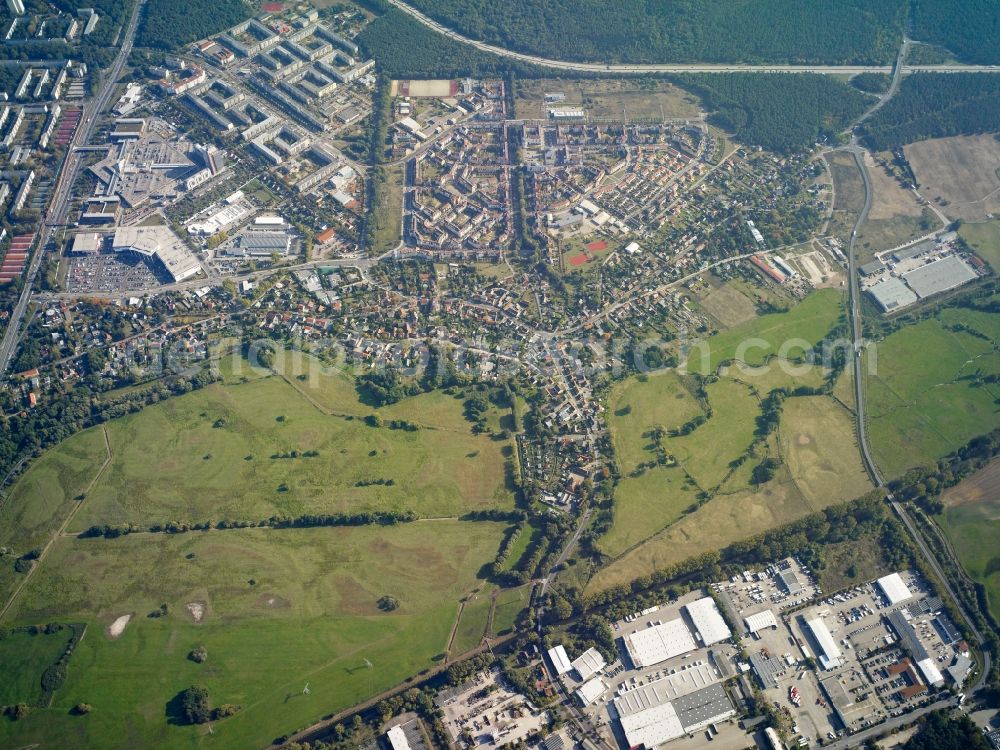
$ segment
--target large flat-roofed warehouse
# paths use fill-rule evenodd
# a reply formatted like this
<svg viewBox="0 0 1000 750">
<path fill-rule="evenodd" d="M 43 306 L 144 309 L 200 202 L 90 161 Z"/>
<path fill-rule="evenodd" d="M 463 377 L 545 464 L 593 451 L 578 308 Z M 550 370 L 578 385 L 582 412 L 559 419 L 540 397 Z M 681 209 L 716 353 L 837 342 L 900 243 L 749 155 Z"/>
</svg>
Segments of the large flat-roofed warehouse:
<svg viewBox="0 0 1000 750">
<path fill-rule="evenodd" d="M 917 301 L 918 297 L 900 278 L 890 277 L 871 286 L 866 290 L 884 312 L 890 312 L 907 307 Z"/>
<path fill-rule="evenodd" d="M 866 690 L 849 690 L 843 683 L 841 675 L 834 675 L 823 679 L 820 683 L 840 721 L 852 732 L 864 726 L 874 718 L 878 711 L 878 704 L 871 693 Z"/>
<path fill-rule="evenodd" d="M 718 642 L 727 640 L 731 638 L 731 632 L 720 612 L 714 600 L 710 597 L 706 596 L 684 606 L 685 610 L 690 618 L 703 645 L 707 646 Z"/>
<path fill-rule="evenodd" d="M 891 607 L 912 597 L 912 594 L 898 573 L 893 573 L 878 579 L 876 582 Z"/>
<path fill-rule="evenodd" d="M 822 667 L 827 670 L 841 666 L 841 653 L 825 623 L 819 617 L 805 621 L 806 629 L 814 642 L 819 660 Z"/>
<path fill-rule="evenodd" d="M 200 264 L 195 256 L 187 249 L 183 243 L 167 226 L 149 226 L 147 227 L 119 227 L 114 234 L 113 247 L 116 252 L 133 252 L 149 258 L 155 258 L 163 265 L 174 281 L 178 282 L 195 275 L 201 270 Z"/>
<path fill-rule="evenodd" d="M 629 746 L 652 748 L 735 715 L 735 711 L 722 685 L 716 683 L 671 700 L 663 701 L 649 685 L 628 692 L 614 701 L 615 710 Z"/>
<path fill-rule="evenodd" d="M 606 661 L 599 651 L 595 648 L 591 647 L 572 662 L 572 666 L 577 673 L 581 681 L 585 682 L 595 675 L 606 665 Z"/>
<path fill-rule="evenodd" d="M 288 233 L 281 231 L 247 231 L 238 237 L 233 246 L 227 250 L 226 254 L 236 256 L 244 256 L 265 257 L 274 254 L 283 256 L 288 254 L 291 246 L 291 237 Z"/>
<path fill-rule="evenodd" d="M 680 617 L 669 621 L 651 626 L 622 637 L 629 656 L 636 668 L 651 666 L 696 649 L 697 645 L 689 629 Z"/>
<path fill-rule="evenodd" d="M 975 270 L 961 257 L 954 255 L 950 255 L 904 274 L 903 278 L 910 287 L 919 297 L 924 298 L 958 287 L 977 278 Z"/>
</svg>

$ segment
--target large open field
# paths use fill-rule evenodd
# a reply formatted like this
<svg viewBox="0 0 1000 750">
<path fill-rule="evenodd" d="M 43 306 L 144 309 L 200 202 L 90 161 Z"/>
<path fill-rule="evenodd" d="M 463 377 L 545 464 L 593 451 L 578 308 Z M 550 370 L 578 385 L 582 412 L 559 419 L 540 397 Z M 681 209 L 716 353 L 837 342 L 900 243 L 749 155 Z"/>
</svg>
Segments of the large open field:
<svg viewBox="0 0 1000 750">
<path fill-rule="evenodd" d="M 928 209 L 926 218 L 922 219 L 925 210 L 912 192 L 905 189 L 866 153 L 865 160 L 873 195 L 872 206 L 865 223 L 859 232 L 858 240 L 861 247 L 869 251 L 878 251 L 893 248 L 940 228 L 941 223 Z"/>
<path fill-rule="evenodd" d="M 977 135 L 923 140 L 906 146 L 904 150 L 917 179 L 924 197 L 941 205 L 949 216 L 972 221 L 981 221 L 1000 211 L 1000 142 L 995 135 Z"/>
<path fill-rule="evenodd" d="M 850 413 L 831 396 L 793 397 L 785 401 L 779 431 L 747 454 L 754 442 L 762 399 L 776 387 L 822 386 L 825 372 L 820 365 L 792 370 L 790 362 L 772 358 L 765 367 L 736 365 L 721 369 L 717 378 L 707 384 L 701 400 L 694 378 L 671 371 L 627 380 L 616 387 L 609 399 L 610 429 L 622 477 L 616 489 L 613 527 L 600 540 L 601 551 L 618 559 L 596 577 L 593 585 L 600 587 L 627 580 L 661 566 L 669 556 L 673 562 L 861 494 L 869 488 L 857 451 Z M 775 347 L 754 350 L 743 356 L 756 364 L 763 363 L 765 350 L 773 354 L 783 340 L 800 337 L 815 342 L 837 322 L 840 294 L 833 292 L 812 297 L 789 313 L 762 317 L 708 339 L 706 347 L 713 365 L 732 358 L 741 341 L 757 337 Z M 752 468 L 766 456 L 781 457 L 782 465 L 774 479 L 757 488 L 750 483 Z M 685 434 L 668 434 L 700 415 L 707 421 Z"/>
<path fill-rule="evenodd" d="M 986 587 L 991 611 L 995 618 L 1000 618 L 1000 559 L 998 555 L 997 540 L 1000 536 L 1000 461 L 995 460 L 986 467 L 944 493 L 945 511 L 940 521 L 963 565 L 971 576 Z"/>
<path fill-rule="evenodd" d="M 509 440 L 472 434 L 461 399 L 439 392 L 425 393 L 379 410 L 365 404 L 349 374 L 333 371 L 321 375 L 307 358 L 279 355 L 276 374 L 250 368 L 232 356 L 219 362 L 223 381 L 76 435 L 49 451 L 26 472 L 0 510 L 0 543 L 20 555 L 32 549 L 44 550 L 30 577 L 14 572 L 11 556 L 0 570 L 0 608 L 11 602 L 3 625 L 84 621 L 89 631 L 70 662 L 70 677 L 50 709 L 36 709 L 25 721 L 0 723 L 0 748 L 34 744 L 88 748 L 143 747 L 263 747 L 276 737 L 361 700 L 477 645 L 482 636 L 510 626 L 524 602 L 503 591 L 497 604 L 479 576 L 496 553 L 505 525 L 457 520 L 469 510 L 513 507 Z M 413 510 L 422 520 L 393 526 L 193 531 L 185 534 L 139 533 L 116 539 L 79 539 L 73 532 L 95 525 L 130 523 L 143 528 L 172 521 L 262 520 L 272 516 L 388 510 Z M 237 703 L 245 708 L 237 717 L 212 724 L 214 731 L 172 725 L 167 703 L 191 682 L 205 683 L 215 703 Z M 21 694 L 33 679 L 24 662 L 41 664 L 44 655 L 0 649 L 0 673 L 27 674 L 26 683 L 5 686 Z M 196 645 L 206 645 L 210 660 L 200 667 L 185 657 Z M 496 432 L 510 420 L 506 410 L 493 409 L 486 422 Z M 120 638 L 111 637 L 110 624 L 126 614 L 132 617 Z M 68 709 L 82 701 L 94 706 L 88 717 L 72 717 Z M 397 598 L 399 609 L 383 613 L 377 603 L 382 595 Z M 481 590 L 473 600 L 456 628 L 460 600 Z M 417 429 L 390 429 L 391 420 L 404 420 Z M 165 603 L 167 616 L 148 617 Z"/>
<path fill-rule="evenodd" d="M 972 248 L 977 254 L 990 264 L 995 273 L 1000 273 L 1000 220 L 992 220 L 992 221 L 974 224 L 970 223 L 963 223 L 959 230 L 959 234 Z"/>
<path fill-rule="evenodd" d="M 621 119 L 626 116 L 629 120 L 673 118 L 693 119 L 702 116 L 697 97 L 667 82 L 658 80 L 582 80 L 543 79 L 519 81 L 515 106 L 517 117 L 525 119 L 548 119 L 548 108 L 583 108 L 591 118 Z M 546 94 L 563 94 L 564 100 L 546 103 Z"/>
<path fill-rule="evenodd" d="M 512 452 L 508 442 L 473 434 L 462 414 L 462 401 L 439 392 L 420 395 L 378 411 L 361 403 L 350 379 L 343 375 L 317 376 L 315 383 L 272 375 L 239 383 L 217 384 L 106 425 L 114 460 L 90 490 L 69 530 L 82 530 L 94 524 L 139 524 L 230 519 L 258 520 L 273 515 L 391 510 L 410 510 L 423 517 L 456 516 L 473 509 L 513 506 L 505 467 Z M 370 426 L 359 415 L 377 413 L 387 422 L 400 418 L 421 426 L 417 432 Z M 56 456 L 94 442 L 86 432 L 55 449 Z M 320 453 L 315 457 L 274 458 L 294 451 Z M 36 483 L 34 467 L 23 481 Z M 392 479 L 392 485 L 364 483 Z"/>
<path fill-rule="evenodd" d="M 877 361 L 868 360 L 866 387 L 869 431 L 875 459 L 888 477 L 897 476 L 910 467 L 935 460 L 956 449 L 973 437 L 995 428 L 1000 420 L 996 400 L 1000 395 L 1000 387 L 980 381 L 978 376 L 996 373 L 1000 367 L 995 347 L 1000 334 L 1000 315 L 959 309 L 946 309 L 936 317 L 905 328 L 891 335 L 877 345 Z M 958 323 L 980 332 L 982 337 L 966 332 L 946 329 Z"/>
<path fill-rule="evenodd" d="M 750 365 L 760 365 L 776 355 L 795 357 L 802 353 L 802 341 L 810 347 L 824 338 L 842 319 L 843 292 L 833 289 L 824 289 L 812 293 L 788 312 L 763 315 L 714 336 L 693 347 L 687 361 L 687 370 L 707 374 L 716 370 L 721 363 L 731 360 L 738 360 Z"/>
<path fill-rule="evenodd" d="M 728 328 L 733 327 L 746 323 L 756 317 L 756 308 L 753 302 L 735 286 L 730 282 L 720 287 L 715 289 L 699 301 L 700 306 L 719 322 L 722 327 Z"/>
<path fill-rule="evenodd" d="M 863 469 L 854 437 L 850 415 L 844 407 L 827 395 L 786 399 L 775 445 L 769 440 L 769 450 L 779 453 L 783 462 L 772 480 L 755 488 L 748 483 L 749 461 L 728 479 L 721 491 L 696 510 L 681 517 L 658 533 L 649 535 L 655 528 L 648 503 L 666 501 L 664 494 L 635 494 L 623 480 L 616 495 L 615 525 L 601 543 L 614 545 L 609 554 L 622 554 L 591 580 L 587 589 L 600 590 L 635 578 L 694 556 L 789 522 L 830 505 L 860 496 L 871 488 Z M 644 536 L 641 531 L 643 518 L 648 518 Z M 708 455 L 714 451 L 706 446 Z"/>
<path fill-rule="evenodd" d="M 114 748 L 265 747 L 275 737 L 305 725 L 323 715 L 351 705 L 437 663 L 448 642 L 460 599 L 482 584 L 476 574 L 492 557 L 500 540 L 503 524 L 437 520 L 384 528 L 258 529 L 131 536 L 115 540 L 60 538 L 15 605 L 14 622 L 85 621 L 90 629 L 70 661 L 69 680 L 56 694 L 52 709 L 36 709 L 25 721 L 0 723 L 0 747 L 22 747 L 36 742 L 45 747 Z M 212 728 L 172 726 L 167 714 L 168 701 L 191 683 L 205 684 L 215 704 L 235 703 L 244 707 L 236 717 L 212 723 Z M 106 631 L 114 620 L 128 613 L 133 617 L 118 639 Z M 186 658 L 189 651 L 201 644 L 208 650 L 208 661 L 200 666 Z M 381 612 L 376 601 L 387 594 L 400 602 L 395 612 Z M 68 710 L 79 701 L 93 705 L 92 714 L 73 718 Z M 201 604 L 204 618 L 197 623 L 187 604 Z M 169 606 L 166 617 L 146 617 L 164 603 Z"/>
</svg>

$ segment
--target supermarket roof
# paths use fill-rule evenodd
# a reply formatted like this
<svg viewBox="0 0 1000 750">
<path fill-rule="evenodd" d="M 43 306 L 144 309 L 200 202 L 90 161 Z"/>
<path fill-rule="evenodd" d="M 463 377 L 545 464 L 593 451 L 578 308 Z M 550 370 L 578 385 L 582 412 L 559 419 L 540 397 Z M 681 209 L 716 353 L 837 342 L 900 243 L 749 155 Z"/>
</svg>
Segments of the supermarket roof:
<svg viewBox="0 0 1000 750">
<path fill-rule="evenodd" d="M 884 312 L 888 312 L 908 306 L 917 301 L 918 297 L 901 279 L 894 277 L 889 277 L 871 286 L 867 290 Z"/>
<path fill-rule="evenodd" d="M 712 597 L 707 596 L 688 604 L 684 607 L 691 619 L 704 645 L 708 645 L 730 639 L 731 632 Z"/>
</svg>

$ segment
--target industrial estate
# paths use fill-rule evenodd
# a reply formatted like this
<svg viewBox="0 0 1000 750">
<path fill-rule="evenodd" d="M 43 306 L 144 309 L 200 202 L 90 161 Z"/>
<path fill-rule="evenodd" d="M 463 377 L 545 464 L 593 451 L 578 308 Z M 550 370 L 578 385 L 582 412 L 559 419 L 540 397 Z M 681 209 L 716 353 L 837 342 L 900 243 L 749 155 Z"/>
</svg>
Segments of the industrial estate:
<svg viewBox="0 0 1000 750">
<path fill-rule="evenodd" d="M 1000 749 L 1000 418 L 1000 56 L 995 3 L 889 0 L 881 10 L 847 0 L 834 12 L 815 3 L 734 4 L 724 19 L 711 3 L 566 7 L 541 0 L 344 1 L 146 0 L 7 0 L 0 23 L 0 661 L 0 748 L 279 748 L 283 750 L 451 750 L 867 747 Z"/>
</svg>

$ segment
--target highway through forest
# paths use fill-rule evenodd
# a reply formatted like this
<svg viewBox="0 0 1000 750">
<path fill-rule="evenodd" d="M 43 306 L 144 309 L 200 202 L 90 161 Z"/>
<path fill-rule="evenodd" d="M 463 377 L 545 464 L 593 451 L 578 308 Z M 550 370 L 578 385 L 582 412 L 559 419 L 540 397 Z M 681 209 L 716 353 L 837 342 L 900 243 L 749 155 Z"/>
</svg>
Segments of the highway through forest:
<svg viewBox="0 0 1000 750">
<path fill-rule="evenodd" d="M 698 73 L 752 72 L 765 73 L 810 73 L 836 75 L 853 75 L 863 73 L 894 73 L 894 65 L 825 65 L 819 64 L 805 65 L 704 63 L 634 64 L 562 61 L 515 51 L 469 38 L 438 22 L 401 0 L 387 0 L 390 4 L 409 15 L 427 27 L 459 43 L 473 47 L 481 51 L 526 63 L 554 69 L 578 72 L 623 74 Z M 900 73 L 927 72 L 945 73 L 976 72 L 1000 73 L 1000 66 L 968 65 L 957 64 L 953 65 L 921 65 L 899 66 Z"/>
<path fill-rule="evenodd" d="M 83 104 L 82 119 L 63 159 L 46 215 L 41 226 L 39 238 L 25 277 L 23 289 L 12 314 L 0 345 L 0 379 L 6 374 L 17 348 L 21 324 L 31 298 L 34 282 L 53 235 L 53 229 L 61 225 L 64 221 L 81 157 L 75 152 L 75 147 L 89 142 L 101 112 L 106 108 L 115 90 L 115 84 L 130 54 L 142 9 L 147 0 L 138 0 L 124 34 L 121 48 L 111 68 L 104 72 L 100 93 L 92 100 Z"/>
</svg>

